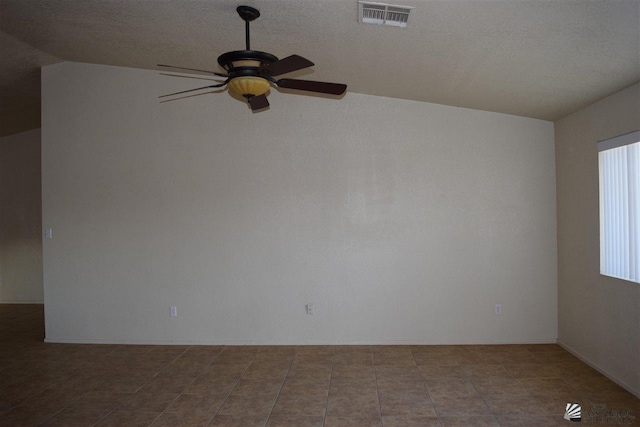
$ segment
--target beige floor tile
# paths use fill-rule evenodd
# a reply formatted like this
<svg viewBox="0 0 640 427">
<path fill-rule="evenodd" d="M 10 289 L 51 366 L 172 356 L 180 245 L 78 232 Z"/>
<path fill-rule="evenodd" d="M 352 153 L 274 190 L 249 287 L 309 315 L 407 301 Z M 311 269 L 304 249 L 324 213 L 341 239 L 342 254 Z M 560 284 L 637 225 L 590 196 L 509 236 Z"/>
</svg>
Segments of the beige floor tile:
<svg viewBox="0 0 640 427">
<path fill-rule="evenodd" d="M 236 386 L 239 380 L 235 378 L 226 378 L 210 377 L 205 375 L 197 378 L 188 386 L 185 388 L 184 393 L 195 394 L 229 394 Z"/>
<path fill-rule="evenodd" d="M 90 391 L 81 395 L 79 399 L 72 403 L 70 407 L 75 409 L 112 410 L 125 401 L 133 394 L 131 393 L 124 393 L 108 391 Z"/>
<path fill-rule="evenodd" d="M 211 365 L 206 367 L 201 371 L 201 375 L 211 378 L 229 378 L 240 379 L 250 364 L 245 365 L 243 364 L 223 364 L 221 365 Z"/>
<path fill-rule="evenodd" d="M 462 378 L 454 378 L 443 379 L 445 378 L 429 379 L 425 381 L 429 395 L 435 400 L 442 400 L 440 398 L 470 396 L 479 396 L 476 388 L 470 379 Z"/>
<path fill-rule="evenodd" d="M 74 393 L 66 391 L 62 391 L 54 389 L 49 389 L 34 396 L 24 399 L 18 406 L 22 406 L 46 408 L 55 411 L 60 410 L 77 400 L 80 396 Z"/>
<path fill-rule="evenodd" d="M 270 413 L 276 400 L 275 396 L 263 395 L 230 395 L 220 409 L 218 413 L 222 415 L 245 416 L 262 416 L 267 417 Z"/>
<path fill-rule="evenodd" d="M 117 377 L 112 377 L 94 388 L 96 390 L 117 392 L 126 393 L 134 393 L 141 389 L 150 379 L 146 377 L 136 376 L 121 376 L 123 377 L 115 376 Z"/>
<path fill-rule="evenodd" d="M 280 391 L 280 394 L 309 395 L 321 395 L 326 396 L 329 391 L 329 380 L 322 381 L 318 381 L 303 379 L 287 379 L 284 383 Z"/>
<path fill-rule="evenodd" d="M 273 415 L 284 416 L 324 416 L 327 403 L 327 397 L 319 395 L 315 396 L 311 395 L 301 395 L 281 394 L 277 399 L 272 412 Z"/>
<path fill-rule="evenodd" d="M 422 375 L 425 380 L 443 377 L 448 378 L 452 377 L 457 378 L 465 378 L 467 375 L 462 366 L 430 365 L 421 365 L 418 367 Z"/>
<path fill-rule="evenodd" d="M 486 378 L 510 378 L 510 375 L 504 367 L 500 364 L 489 364 L 485 365 L 464 365 L 463 369 L 467 376 L 471 377 Z"/>
<path fill-rule="evenodd" d="M 423 378 L 422 373 L 418 367 L 414 366 L 376 366 L 375 369 L 376 378 L 379 380 L 390 379 L 394 380 L 411 381 L 421 381 Z"/>
<path fill-rule="evenodd" d="M 410 353 L 387 354 L 389 353 L 374 353 L 374 364 L 377 366 L 416 366 L 416 363 L 412 354 Z"/>
<path fill-rule="evenodd" d="M 492 413 L 497 414 L 528 415 L 550 415 L 538 399 L 531 396 L 527 397 L 521 396 L 514 397 L 506 396 L 492 396 L 484 399 Z"/>
<path fill-rule="evenodd" d="M 382 423 L 384 427 L 439 427 L 440 425 L 438 418 L 434 417 L 406 416 L 382 416 Z"/>
<path fill-rule="evenodd" d="M 557 378 L 559 375 L 558 371 L 546 365 L 539 363 L 523 363 L 519 364 L 505 364 L 504 366 L 511 377 L 516 378 Z"/>
<path fill-rule="evenodd" d="M 460 365 L 460 359 L 455 355 L 450 353 L 442 352 L 423 352 L 417 353 L 413 352 L 414 361 L 415 361 L 417 365 L 429 365 L 452 366 L 456 366 Z"/>
<path fill-rule="evenodd" d="M 207 427 L 213 418 L 213 414 L 205 413 L 166 413 L 166 412 L 161 415 L 153 422 L 152 427 L 174 427 L 178 426 L 183 427 Z"/>
<path fill-rule="evenodd" d="M 299 353 L 295 355 L 293 363 L 300 365 L 306 364 L 319 365 L 331 365 L 333 362 L 333 353 Z"/>
<path fill-rule="evenodd" d="M 300 354 L 333 354 L 335 349 L 334 346 L 328 345 L 303 345 L 296 348 L 296 356 Z"/>
<path fill-rule="evenodd" d="M 501 395 L 512 396 L 527 396 L 530 394 L 527 388 L 523 382 L 523 380 L 510 378 L 481 378 L 475 377 L 470 379 L 477 391 L 482 396 L 497 396 Z"/>
<path fill-rule="evenodd" d="M 530 394 L 543 397 L 548 396 L 556 396 L 573 395 L 577 394 L 577 390 L 569 382 L 559 378 L 530 378 L 526 379 L 521 379 L 521 383 Z"/>
<path fill-rule="evenodd" d="M 99 389 L 111 378 L 111 374 L 107 375 L 94 373 L 95 374 L 74 374 L 55 384 L 52 388 L 63 390 L 74 393 L 83 393 L 95 389 Z"/>
<path fill-rule="evenodd" d="M 502 364 L 509 364 L 532 363 L 541 363 L 541 360 L 535 357 L 532 353 L 528 352 L 520 353 L 510 352 L 512 353 L 496 354 L 495 357 L 496 361 Z"/>
<path fill-rule="evenodd" d="M 449 417 L 443 417 L 439 418 L 442 427 L 499 427 L 500 425 L 495 417 L 491 415 L 485 416 Z"/>
<path fill-rule="evenodd" d="M 428 393 L 426 385 L 423 381 L 409 381 L 398 379 L 392 379 L 380 380 L 377 381 L 377 388 L 380 396 L 396 395 L 401 394 L 411 394 L 422 395 L 428 398 Z"/>
<path fill-rule="evenodd" d="M 178 397 L 178 393 L 160 393 L 138 392 L 133 394 L 126 400 L 119 405 L 118 409 L 125 411 L 161 412 L 165 410 Z"/>
<path fill-rule="evenodd" d="M 334 366 L 331 372 L 331 376 L 332 380 L 337 379 L 363 379 L 376 380 L 376 373 L 374 367 L 364 366 L 359 366 Z"/>
<path fill-rule="evenodd" d="M 437 417 L 433 405 L 429 399 L 415 395 L 399 395 L 395 396 L 380 397 L 380 406 L 382 416 L 408 416 L 431 417 Z"/>
<path fill-rule="evenodd" d="M 324 422 L 324 418 L 321 416 L 316 417 L 294 416 L 271 416 L 267 424 L 267 427 L 323 427 Z"/>
<path fill-rule="evenodd" d="M 166 408 L 165 412 L 170 413 L 190 414 L 197 413 L 203 413 L 210 414 L 212 418 L 228 397 L 225 395 L 213 395 L 191 394 L 181 394 L 170 406 Z"/>
<path fill-rule="evenodd" d="M 22 407 L 18 406 L 0 415 L 0 426 L 6 427 L 25 426 L 38 425 L 54 415 L 59 411 L 41 407 Z"/>
<path fill-rule="evenodd" d="M 488 415 L 490 411 L 483 399 L 478 396 L 451 396 L 441 397 L 432 395 L 432 400 L 438 417 L 447 416 Z"/>
<path fill-rule="evenodd" d="M 78 427 L 84 426 L 89 427 L 94 425 L 108 414 L 109 410 L 83 409 L 71 409 L 66 409 L 58 413 L 53 417 L 47 420 L 42 426 L 55 426 Z"/>
<path fill-rule="evenodd" d="M 198 376 L 207 366 L 206 362 L 198 363 L 200 362 L 183 361 L 179 362 L 176 362 L 168 365 L 158 372 L 163 376 L 170 377 L 189 377 L 193 378 Z"/>
<path fill-rule="evenodd" d="M 373 366 L 373 356 L 371 352 L 351 351 L 344 351 L 339 353 L 335 353 L 333 357 L 333 362 L 334 366 L 343 365 L 350 365 Z"/>
<path fill-rule="evenodd" d="M 301 365 L 293 364 L 287 374 L 287 379 L 303 379 L 323 381 L 327 380 L 330 378 L 332 370 L 331 366 L 321 365 L 306 365 L 308 364 Z"/>
<path fill-rule="evenodd" d="M 298 350 L 298 346 L 292 345 L 272 345 L 268 346 L 258 346 L 257 356 L 264 355 L 275 355 L 278 357 L 283 357 L 291 355 L 295 355 Z"/>
<path fill-rule="evenodd" d="M 377 385 L 375 379 L 371 378 L 333 378 L 329 388 L 329 395 L 340 394 L 370 394 L 377 395 Z"/>
<path fill-rule="evenodd" d="M 377 425 L 410 427 L 415 425 L 470 426 L 528 426 L 566 425 L 563 415 L 566 402 L 577 402 L 583 406 L 583 424 L 593 425 L 586 416 L 592 408 L 614 414 L 635 414 L 632 425 L 640 425 L 640 400 L 556 345 L 362 346 L 156 346 L 51 344 L 42 342 L 42 306 L 38 307 L 29 325 L 15 321 L 15 331 L 6 331 L 7 310 L 15 312 L 16 308 L 0 306 L 0 426 L 47 425 L 90 425 L 137 426 L 158 425 L 266 426 L 288 426 Z"/>
<path fill-rule="evenodd" d="M 377 397 L 354 395 L 330 395 L 328 400 L 326 416 L 349 417 L 364 417 L 362 418 L 376 417 L 380 415 L 380 411 L 378 399 Z"/>
<path fill-rule="evenodd" d="M 256 364 L 252 363 L 243 374 L 243 378 L 264 379 L 276 379 L 283 380 L 287 375 L 289 370 L 289 366 L 283 367 L 273 365 L 265 364 Z"/>
<path fill-rule="evenodd" d="M 159 412 L 126 411 L 125 411 L 116 410 L 112 412 L 96 425 L 102 427 L 147 427 L 160 416 Z"/>
<path fill-rule="evenodd" d="M 349 417 L 327 416 L 325 419 L 324 427 L 382 427 L 381 421 L 379 417 Z"/>
<path fill-rule="evenodd" d="M 140 391 L 144 392 L 157 393 L 163 392 L 166 393 L 182 393 L 195 379 L 195 377 L 165 377 L 159 376 L 152 379 L 143 386 Z"/>
<path fill-rule="evenodd" d="M 243 394 L 248 395 L 254 394 L 271 395 L 276 396 L 280 391 L 283 385 L 283 380 L 266 378 L 254 379 L 245 378 L 240 380 L 231 393 L 235 395 Z"/>
<path fill-rule="evenodd" d="M 365 353 L 372 354 L 372 346 L 368 345 L 339 345 L 334 347 L 334 354 L 345 353 Z"/>
<path fill-rule="evenodd" d="M 254 359 L 256 355 L 248 354 L 231 354 L 223 352 L 215 358 L 211 363 L 217 365 L 223 365 L 227 364 L 234 365 L 247 365 L 251 363 Z"/>
<path fill-rule="evenodd" d="M 244 416 L 240 415 L 236 416 L 217 414 L 209 425 L 209 426 L 214 427 L 264 427 L 267 422 L 268 416 Z"/>
<path fill-rule="evenodd" d="M 505 415 L 499 414 L 495 416 L 501 427 L 539 427 L 543 426 L 547 427 L 562 426 L 566 427 L 572 424 L 561 417 L 556 416 L 524 415 Z"/>
</svg>

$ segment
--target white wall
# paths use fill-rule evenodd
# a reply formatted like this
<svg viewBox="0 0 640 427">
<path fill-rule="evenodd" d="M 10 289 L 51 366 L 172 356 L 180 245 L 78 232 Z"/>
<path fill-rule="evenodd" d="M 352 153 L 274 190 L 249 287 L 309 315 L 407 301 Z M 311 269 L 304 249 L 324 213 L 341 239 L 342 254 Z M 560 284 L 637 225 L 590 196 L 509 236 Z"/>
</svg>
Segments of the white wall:
<svg viewBox="0 0 640 427">
<path fill-rule="evenodd" d="M 0 303 L 43 303 L 41 216 L 40 130 L 37 129 L 0 138 L 0 275 L 2 279 L 0 287 Z"/>
<path fill-rule="evenodd" d="M 640 397 L 640 284 L 599 275 L 599 178 L 597 141 L 609 138 L 640 129 L 640 83 L 608 97 L 555 123 L 556 154 L 557 162 L 558 234 L 559 342 Z"/>
<path fill-rule="evenodd" d="M 75 63 L 62 63 L 43 68 L 43 224 L 53 229 L 54 238 L 44 244 L 46 340 L 58 342 L 253 343 L 495 343 L 556 342 L 557 298 L 555 188 L 553 123 L 467 109 L 355 94 L 336 100 L 271 91 L 269 111 L 254 114 L 225 92 L 159 104 L 156 96 L 208 83 L 162 76 L 158 72 Z M 304 305 L 316 303 L 316 315 L 305 315 Z M 169 305 L 178 306 L 178 318 L 169 318 Z M 494 316 L 495 303 L 502 303 L 503 315 Z"/>
</svg>

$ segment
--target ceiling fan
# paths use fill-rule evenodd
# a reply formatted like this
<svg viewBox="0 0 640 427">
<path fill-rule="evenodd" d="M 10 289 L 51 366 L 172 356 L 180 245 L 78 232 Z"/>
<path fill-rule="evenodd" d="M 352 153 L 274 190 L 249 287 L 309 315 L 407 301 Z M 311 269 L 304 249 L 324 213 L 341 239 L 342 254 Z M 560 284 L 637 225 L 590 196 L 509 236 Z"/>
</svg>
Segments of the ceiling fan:
<svg viewBox="0 0 640 427">
<path fill-rule="evenodd" d="M 344 84 L 283 78 L 275 80 L 275 77 L 312 66 L 314 63 L 298 55 L 292 55 L 282 59 L 268 53 L 250 49 L 250 36 L 249 23 L 261 16 L 258 10 L 249 6 L 238 6 L 236 10 L 239 15 L 245 22 L 246 50 L 228 52 L 218 56 L 217 63 L 228 72 L 225 74 L 212 71 L 158 64 L 159 67 L 163 67 L 204 73 L 226 78 L 223 83 L 201 87 L 160 96 L 162 98 L 210 88 L 218 88 L 227 85 L 230 90 L 246 99 L 252 111 L 260 110 L 269 106 L 266 94 L 274 83 L 277 87 L 334 95 L 342 95 L 348 87 Z"/>
</svg>

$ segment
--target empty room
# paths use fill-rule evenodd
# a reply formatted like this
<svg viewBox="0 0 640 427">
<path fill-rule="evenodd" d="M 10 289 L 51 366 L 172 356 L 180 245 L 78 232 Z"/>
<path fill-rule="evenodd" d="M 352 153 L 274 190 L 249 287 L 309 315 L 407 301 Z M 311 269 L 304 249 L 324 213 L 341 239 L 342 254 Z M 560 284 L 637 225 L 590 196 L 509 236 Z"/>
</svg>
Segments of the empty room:
<svg viewBox="0 0 640 427">
<path fill-rule="evenodd" d="M 360 426 L 509 426 L 640 425 L 640 0 L 415 0 L 387 3 L 352 0 L 58 0 L 0 0 L 0 426 Z"/>
</svg>

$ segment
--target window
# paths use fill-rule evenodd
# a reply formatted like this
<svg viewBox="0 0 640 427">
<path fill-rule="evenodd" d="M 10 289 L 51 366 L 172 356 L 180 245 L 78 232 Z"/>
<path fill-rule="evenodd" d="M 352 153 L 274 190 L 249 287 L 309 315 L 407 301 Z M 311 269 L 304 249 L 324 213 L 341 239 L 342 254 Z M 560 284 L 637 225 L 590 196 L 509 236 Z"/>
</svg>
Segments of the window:
<svg viewBox="0 0 640 427">
<path fill-rule="evenodd" d="M 598 142 L 599 160 L 600 206 L 600 270 L 601 274 L 640 283 L 640 130 L 610 139 Z"/>
</svg>

